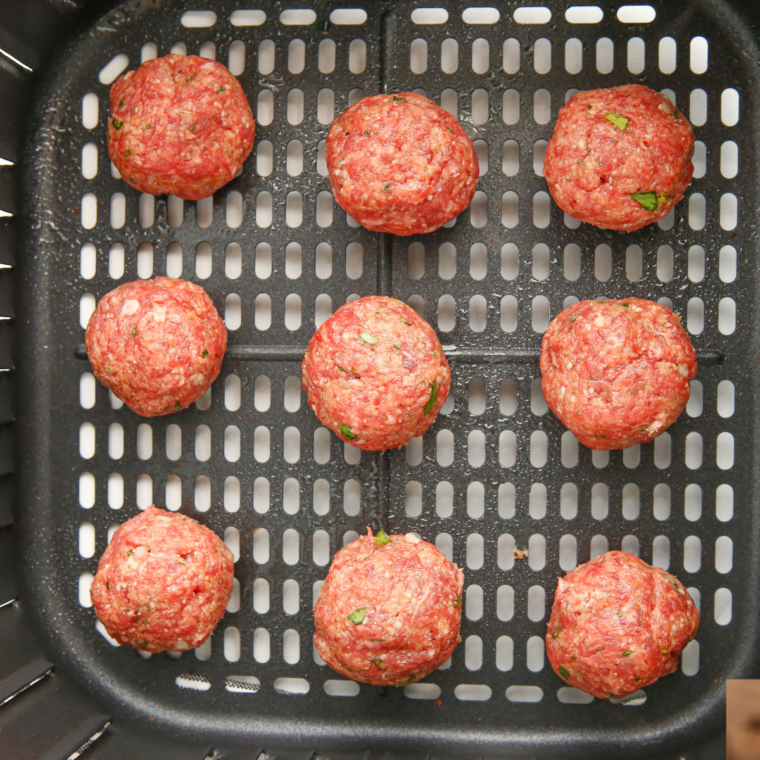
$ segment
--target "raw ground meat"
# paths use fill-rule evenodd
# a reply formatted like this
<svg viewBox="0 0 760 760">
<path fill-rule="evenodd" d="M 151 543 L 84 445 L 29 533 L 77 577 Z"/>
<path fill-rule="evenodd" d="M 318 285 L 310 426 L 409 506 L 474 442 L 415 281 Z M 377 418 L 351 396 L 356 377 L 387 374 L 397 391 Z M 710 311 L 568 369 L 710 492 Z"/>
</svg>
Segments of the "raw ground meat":
<svg viewBox="0 0 760 760">
<path fill-rule="evenodd" d="M 157 277 L 153 280 L 142 280 L 124 284 L 103 297 L 90 318 L 85 337 L 86 348 L 95 377 L 136 413 L 148 417 L 171 413 L 184 409 L 199 398 L 218 376 L 227 346 L 227 330 L 211 300 L 202 287 L 182 280 Z"/>
<path fill-rule="evenodd" d="M 472 142 L 454 117 L 424 96 L 414 93 L 405 92 L 395 95 L 380 95 L 364 98 L 349 108 L 333 122 L 327 138 L 325 156 L 332 190 L 338 204 L 354 219 L 368 229 L 404 236 L 432 232 L 457 216 L 470 205 L 478 180 L 478 162 Z"/>
<path fill-rule="evenodd" d="M 117 79 L 110 91 L 110 115 L 108 125 L 108 155 L 127 183 L 141 192 L 153 194 L 171 194 L 186 200 L 198 200 L 209 196 L 231 180 L 242 167 L 253 146 L 255 125 L 249 104 L 238 81 L 225 66 L 210 59 L 172 54 L 145 62 L 137 69 Z"/>
<path fill-rule="evenodd" d="M 381 530 L 375 538 L 368 527 L 367 535 L 354 541 L 336 554 L 314 608 L 315 629 L 314 643 L 325 663 L 347 678 L 372 684 L 402 686 L 419 680 L 445 662 L 461 639 L 459 633 L 464 575 L 462 571 L 445 557 L 435 546 L 411 534 L 386 536 Z"/>
<path fill-rule="evenodd" d="M 403 302 L 383 296 L 367 296 L 342 306 L 318 328 L 309 345 L 302 363 L 303 389 L 307 392 L 309 405 L 323 424 L 352 445 L 367 450 L 382 450 L 403 446 L 414 437 L 422 435 L 434 421 L 448 396 L 451 380 L 449 366 L 440 342 L 429 324 Z"/>
<path fill-rule="evenodd" d="M 699 612 L 685 587 L 672 575 L 623 551 L 611 551 L 577 567 L 558 582 L 546 636 L 546 650 L 552 669 L 569 684 L 600 699 L 626 696 L 676 670 L 680 653 L 696 635 L 699 623 Z"/>
<path fill-rule="evenodd" d="M 101 558 L 91 588 L 91 597 L 96 614 L 110 635 L 120 643 L 149 652 L 181 651 L 199 646 L 208 638 L 223 615 L 233 588 L 234 563 L 232 554 L 219 537 L 206 527 L 181 514 L 168 512 L 151 506 L 144 512 L 129 520 L 116 531 Z"/>
<path fill-rule="evenodd" d="M 604 301 L 581 301 L 564 310 L 552 321 L 543 338 L 540 362 L 543 394 L 549 407 L 582 444 L 594 450 L 620 449 L 651 441 L 674 422 L 686 406 L 690 393 L 690 381 L 698 374 L 695 351 L 677 316 L 667 308 L 649 300 L 630 298 Z"/>
<path fill-rule="evenodd" d="M 552 138 L 548 142 L 544 164 L 544 174 L 551 194 L 558 206 L 572 217 L 601 228 L 632 231 L 662 219 L 681 199 L 693 175 L 694 136 L 689 122 L 666 97 L 641 85 L 627 85 L 619 87 L 578 92 L 560 109 Z"/>
</svg>

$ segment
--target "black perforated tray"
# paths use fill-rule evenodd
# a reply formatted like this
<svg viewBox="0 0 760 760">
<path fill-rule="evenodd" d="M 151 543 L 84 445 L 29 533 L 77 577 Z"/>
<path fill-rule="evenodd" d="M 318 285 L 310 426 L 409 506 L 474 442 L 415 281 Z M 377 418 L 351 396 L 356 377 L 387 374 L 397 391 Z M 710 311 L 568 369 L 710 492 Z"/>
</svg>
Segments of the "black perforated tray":
<svg viewBox="0 0 760 760">
<path fill-rule="evenodd" d="M 294 25 L 288 4 L 267 2 L 252 26 L 235 26 L 233 1 L 145 2 L 125 3 L 69 42 L 39 78 L 23 154 L 17 327 L 19 496 L 17 507 L 26 598 L 53 660 L 97 697 L 115 725 L 128 725 L 157 740 L 175 737 L 219 748 L 297 747 L 326 753 L 372 749 L 410 754 L 618 757 L 682 753 L 707 741 L 723 723 L 725 679 L 755 672 L 758 659 L 757 386 L 758 57 L 755 7 L 722 2 L 656 2 L 653 22 L 624 23 L 606 2 L 599 23 L 569 23 L 566 2 L 545 2 L 549 23 L 526 23 L 518 2 L 499 3 L 496 23 L 473 23 L 466 4 L 430 3 L 449 10 L 445 24 L 414 23 L 412 2 L 366 4 L 366 22 L 346 26 L 329 3 L 297 3 L 314 9 L 312 23 Z M 541 398 L 537 360 L 542 330 L 571 298 L 628 296 L 663 299 L 681 314 L 699 353 L 700 369 L 687 413 L 654 444 L 610 454 L 576 448 Z M 462 639 L 449 666 L 408 689 L 355 687 L 315 660 L 311 641 L 313 596 L 334 552 L 366 525 L 392 532 L 416 531 L 448 552 L 467 574 Z M 226 63 L 236 40 L 246 48 L 241 83 L 257 115 L 256 146 L 241 175 L 215 196 L 210 220 L 207 205 L 142 198 L 110 172 L 105 143 L 109 76 L 99 74 L 118 53 L 137 66 L 148 42 L 163 56 L 178 42 Z M 665 222 L 628 235 L 572 224 L 549 201 L 540 171 L 543 144 L 569 91 L 632 82 L 667 91 L 695 124 L 697 173 L 685 199 Z M 382 292 L 411 302 L 437 330 L 453 365 L 453 400 L 422 440 L 386 454 L 358 453 L 321 429 L 298 387 L 300 357 L 318 322 L 349 297 Z M 395 238 L 358 229 L 332 201 L 319 151 L 331 118 L 363 94 L 418 89 L 456 111 L 483 159 L 475 206 L 449 227 L 424 237 Z M 677 574 L 701 604 L 702 624 L 680 670 L 623 704 L 584 700 L 553 674 L 543 655 L 543 634 L 556 578 L 575 563 L 620 546 Z M 97 629 L 86 586 L 113 528 L 152 502 L 194 516 L 236 546 L 239 597 L 206 647 L 173 658 L 113 647 Z M 208 402 L 173 416 L 147 421 L 111 404 L 103 387 L 94 388 L 83 348 L 83 326 L 95 301 L 121 282 L 166 273 L 204 285 L 232 329 L 228 356 Z M 182 26 L 183 11 L 213 10 L 215 23 L 201 28 Z M 427 70 L 413 73 L 410 50 L 417 38 L 427 41 Z M 92 92 L 100 104 L 97 125 L 83 125 L 83 97 Z M 442 72 L 442 45 L 448 55 L 458 46 L 457 71 Z M 85 179 L 81 165 L 96 150 L 96 175 Z M 98 222 L 86 229 L 82 219 L 94 199 Z M 708 68 L 700 74 L 701 42 L 708 41 Z M 118 194 L 125 196 L 125 224 L 118 224 Z M 267 70 L 267 41 L 274 42 L 274 69 Z M 731 87 L 739 96 L 738 122 L 733 119 Z M 732 169 L 730 140 L 739 152 L 736 177 Z M 327 66 L 329 40 L 335 44 L 334 71 Z M 530 550 L 527 559 L 513 560 L 513 547 Z M 670 37 L 678 51 L 669 71 Z"/>
</svg>

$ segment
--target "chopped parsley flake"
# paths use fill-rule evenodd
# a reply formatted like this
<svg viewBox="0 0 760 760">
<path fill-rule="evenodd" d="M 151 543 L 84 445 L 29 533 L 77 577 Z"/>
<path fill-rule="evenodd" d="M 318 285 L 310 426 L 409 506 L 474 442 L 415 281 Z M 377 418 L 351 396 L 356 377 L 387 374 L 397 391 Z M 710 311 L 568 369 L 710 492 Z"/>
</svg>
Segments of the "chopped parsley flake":
<svg viewBox="0 0 760 760">
<path fill-rule="evenodd" d="M 175 411 L 179 411 L 181 408 L 180 402 L 179 401 L 175 401 L 174 408 Z"/>
<path fill-rule="evenodd" d="M 131 155 L 131 151 L 132 150 L 128 149 L 124 152 L 124 156 L 127 157 L 128 157 Z"/>
<path fill-rule="evenodd" d="M 364 618 L 366 613 L 366 607 L 361 607 L 350 614 L 346 616 L 354 625 L 358 625 L 362 624 Z"/>
<path fill-rule="evenodd" d="M 630 306 L 630 302 L 625 302 L 621 304 L 624 307 L 628 307 Z"/>
<path fill-rule="evenodd" d="M 204 357 L 207 357 L 209 353 L 208 350 L 209 349 L 204 349 L 203 354 Z"/>
<path fill-rule="evenodd" d="M 368 129 L 366 129 L 365 132 L 365 136 L 368 137 L 370 136 L 370 133 Z"/>
<path fill-rule="evenodd" d="M 577 162 L 578 165 L 583 165 L 584 161 L 583 159 L 579 160 Z"/>
<path fill-rule="evenodd" d="M 458 607 L 461 606 L 462 601 L 462 597 L 461 596 L 457 596 L 454 600 L 454 607 Z"/>
<path fill-rule="evenodd" d="M 605 118 L 609 121 L 615 126 L 622 131 L 628 126 L 630 120 L 618 114 L 612 113 L 606 113 Z"/>
<path fill-rule="evenodd" d="M 137 326 L 134 326 L 132 332 L 132 337 L 135 338 L 137 337 Z"/>
<path fill-rule="evenodd" d="M 124 100 L 122 99 L 120 99 L 118 104 L 119 106 L 120 107 L 124 105 Z"/>
<path fill-rule="evenodd" d="M 190 82 L 195 76 L 195 74 L 194 74 L 189 77 L 185 79 L 186 83 Z"/>
<path fill-rule="evenodd" d="M 379 638 L 371 638 L 370 641 L 377 642 L 381 642 L 385 641 L 385 639 Z"/>
<path fill-rule="evenodd" d="M 113 118 L 112 123 L 113 127 L 117 130 L 120 129 L 123 124 L 123 122 Z"/>
<path fill-rule="evenodd" d="M 628 195 L 640 204 L 644 210 L 651 211 L 657 210 L 659 203 L 659 199 L 654 191 L 646 193 L 632 193 Z"/>
<path fill-rule="evenodd" d="M 559 634 L 559 630 L 555 630 L 553 631 L 552 632 L 552 639 L 554 639 L 558 638 Z"/>
<path fill-rule="evenodd" d="M 660 650 L 660 652 L 664 655 L 669 654 L 669 649 L 665 647 L 661 647 Z"/>
<path fill-rule="evenodd" d="M 431 384 L 431 393 L 430 398 L 424 408 L 424 416 L 426 416 L 431 410 L 437 401 L 437 385 L 434 380 Z"/>
<path fill-rule="evenodd" d="M 404 319 L 402 316 L 401 319 L 402 323 L 406 325 L 411 326 L 412 323 L 408 321 L 404 320 Z"/>
<path fill-rule="evenodd" d="M 217 91 L 217 94 L 220 94 L 226 91 L 224 86 L 220 86 Z"/>
<path fill-rule="evenodd" d="M 401 350 L 399 346 L 395 344 L 394 343 L 394 348 L 398 350 Z"/>
<path fill-rule="evenodd" d="M 189 131 L 193 132 L 195 130 L 196 126 L 197 125 L 193 125 L 189 127 Z"/>
<path fill-rule="evenodd" d="M 128 550 L 127 555 L 127 556 L 131 556 L 134 553 L 133 550 Z"/>
<path fill-rule="evenodd" d="M 562 678 L 567 679 L 570 675 L 566 668 L 563 666 L 559 666 L 558 671 L 559 669 L 559 674 Z"/>
<path fill-rule="evenodd" d="M 404 687 L 409 684 L 413 682 L 417 675 L 413 673 L 399 685 L 398 684 L 399 688 Z"/>
<path fill-rule="evenodd" d="M 629 657 L 631 653 L 630 651 L 624 651 L 623 653 L 622 651 L 622 656 L 625 657 Z"/>
<path fill-rule="evenodd" d="M 147 126 L 148 131 L 150 128 L 151 130 L 152 125 L 150 122 Z"/>
<path fill-rule="evenodd" d="M 406 102 L 404 98 L 402 97 L 393 96 L 393 102 L 401 102 L 405 103 Z"/>
<path fill-rule="evenodd" d="M 451 132 L 452 132 L 452 128 L 450 127 L 451 126 L 447 127 L 447 130 Z"/>
<path fill-rule="evenodd" d="M 391 540 L 383 529 L 380 529 L 376 535 L 375 539 L 374 544 L 378 546 L 382 546 L 387 544 L 391 542 Z"/>
<path fill-rule="evenodd" d="M 617 611 L 616 616 L 620 618 L 622 617 L 622 613 Z"/>
<path fill-rule="evenodd" d="M 360 339 L 364 342 L 371 345 L 377 345 L 379 340 L 368 332 L 362 332 L 360 335 Z"/>
<path fill-rule="evenodd" d="M 340 432 L 346 439 L 351 440 L 355 439 L 357 437 L 356 434 L 352 434 L 351 427 L 343 423 L 340 427 Z"/>
<path fill-rule="evenodd" d="M 384 186 L 384 188 L 386 191 L 390 191 L 390 183 L 386 182 Z"/>
<path fill-rule="evenodd" d="M 106 589 L 109 590 L 110 590 L 110 581 L 111 580 L 107 579 L 106 584 Z"/>
<path fill-rule="evenodd" d="M 382 663 L 380 659 L 378 658 L 370 658 L 370 660 L 378 669 L 382 670 Z"/>
</svg>

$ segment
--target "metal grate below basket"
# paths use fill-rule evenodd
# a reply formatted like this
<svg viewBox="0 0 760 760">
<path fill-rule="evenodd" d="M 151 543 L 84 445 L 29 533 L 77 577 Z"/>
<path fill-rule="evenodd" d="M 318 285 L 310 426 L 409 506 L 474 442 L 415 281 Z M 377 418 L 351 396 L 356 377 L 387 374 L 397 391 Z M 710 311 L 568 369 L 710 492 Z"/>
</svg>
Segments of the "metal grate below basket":
<svg viewBox="0 0 760 760">
<path fill-rule="evenodd" d="M 757 637 L 753 456 L 754 439 L 757 97 L 754 42 L 739 18 L 718 1 L 615 8 L 548 2 L 541 9 L 500 2 L 498 9 L 441 3 L 429 10 L 404 2 L 337 10 L 325 2 L 295 11 L 276 1 L 262 10 L 239 10 L 232 1 L 127 3 L 68 46 L 38 92 L 33 136 L 26 154 L 24 212 L 31 225 L 23 267 L 22 374 L 30 390 L 21 415 L 26 580 L 52 651 L 109 704 L 114 720 L 156 718 L 149 728 L 219 740 L 457 752 L 542 751 L 548 755 L 621 757 L 648 742 L 663 750 L 683 747 L 722 721 L 722 680 L 746 667 Z M 551 317 L 578 298 L 630 296 L 655 299 L 679 311 L 699 353 L 700 368 L 685 415 L 653 444 L 612 453 L 585 450 L 546 410 L 537 363 L 541 337 Z M 419 684 L 385 691 L 339 679 L 313 651 L 311 606 L 333 554 L 366 526 L 421 534 L 466 570 L 462 642 L 450 662 Z M 430 432 L 401 450 L 373 455 L 344 445 L 317 423 L 300 389 L 300 354 L 320 322 L 344 301 L 380 291 L 407 301 L 436 328 L 452 363 L 453 393 Z M 696 127 L 695 178 L 683 202 L 661 224 L 626 235 L 579 225 L 551 204 L 542 175 L 543 154 L 558 109 L 574 91 L 634 82 L 665 91 Z M 257 116 L 256 146 L 241 175 L 212 198 L 196 204 L 140 194 L 123 184 L 107 159 L 105 124 L 110 83 L 126 68 L 170 51 L 215 57 L 237 74 Z M 482 174 L 473 207 L 444 229 L 423 237 L 395 238 L 360 229 L 332 200 L 324 160 L 324 138 L 333 117 L 364 95 L 416 89 L 455 113 L 476 143 Z M 702 625 L 678 673 L 620 703 L 600 702 L 562 684 L 545 661 L 543 635 L 556 580 L 565 570 L 616 547 L 676 573 L 701 607 Z M 152 503 L 196 517 L 222 536 L 236 557 L 236 592 L 213 638 L 193 653 L 152 655 L 112 647 L 89 605 L 89 582 L 114 528 Z M 96 386 L 82 351 L 83 330 L 97 299 L 122 282 L 158 274 L 182 277 L 205 286 L 230 328 L 230 350 L 217 383 L 192 409 L 174 416 L 144 421 Z"/>
</svg>

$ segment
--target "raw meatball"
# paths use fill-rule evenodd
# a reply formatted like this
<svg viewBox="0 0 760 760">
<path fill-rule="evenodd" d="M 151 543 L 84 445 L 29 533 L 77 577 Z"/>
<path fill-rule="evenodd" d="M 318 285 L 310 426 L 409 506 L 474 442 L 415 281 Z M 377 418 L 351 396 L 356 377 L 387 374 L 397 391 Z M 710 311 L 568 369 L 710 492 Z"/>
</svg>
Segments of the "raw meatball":
<svg viewBox="0 0 760 760">
<path fill-rule="evenodd" d="M 665 96 L 638 84 L 619 87 L 578 92 L 560 110 L 552 138 L 548 142 L 544 164 L 544 173 L 550 192 L 558 206 L 572 217 L 601 228 L 632 231 L 661 219 L 681 200 L 693 174 L 694 137 L 690 124 Z"/>
<path fill-rule="evenodd" d="M 108 126 L 108 154 L 124 180 L 139 191 L 152 194 L 172 194 L 187 200 L 198 200 L 209 196 L 231 180 L 242 167 L 253 146 L 255 125 L 249 104 L 238 81 L 224 65 L 211 60 L 195 56 L 168 55 L 144 63 L 137 69 L 117 79 L 110 91 L 110 114 Z"/>
<path fill-rule="evenodd" d="M 434 231 L 453 219 L 469 206 L 475 192 L 478 176 L 478 162 L 472 142 L 455 118 L 430 100 L 418 94 L 405 92 L 395 95 L 379 95 L 365 98 L 349 108 L 333 122 L 327 138 L 325 156 L 332 190 L 338 204 L 366 229 L 406 236 Z"/>
<path fill-rule="evenodd" d="M 312 339 L 302 362 L 303 389 L 308 393 L 308 403 L 321 422 L 350 444 L 365 450 L 382 450 L 403 446 L 414 437 L 422 435 L 431 425 L 447 399 L 451 380 L 449 366 L 440 342 L 429 324 L 407 305 L 395 299 L 382 296 L 368 296 L 344 305 L 319 327 Z"/>
<path fill-rule="evenodd" d="M 697 366 L 695 351 L 677 316 L 667 308 L 648 300 L 630 298 L 604 301 L 581 301 L 564 310 L 552 321 L 543 338 L 540 362 L 543 394 L 549 407 L 582 444 L 594 450 L 622 449 L 650 441 L 659 435 L 675 421 L 686 406 L 690 393 L 690 380 L 696 376 Z"/>
<path fill-rule="evenodd" d="M 376 538 L 368 527 L 367 535 L 354 541 L 336 554 L 314 608 L 315 627 L 314 644 L 324 661 L 339 673 L 351 679 L 373 684 L 403 686 L 421 679 L 448 659 L 461 639 L 459 635 L 464 574 L 433 545 L 411 534 L 387 536 L 381 529 Z"/>
<path fill-rule="evenodd" d="M 86 348 L 95 376 L 131 409 L 139 415 L 149 417 L 176 412 L 187 407 L 201 396 L 218 376 L 227 345 L 227 330 L 210 298 L 200 286 L 182 280 L 158 277 L 153 280 L 143 280 L 124 284 L 103 297 L 90 318 L 85 337 Z"/>
<path fill-rule="evenodd" d="M 111 637 L 120 643 L 149 652 L 180 651 L 199 646 L 208 638 L 223 615 L 232 591 L 234 569 L 233 556 L 218 536 L 204 526 L 181 514 L 167 512 L 152 506 L 144 512 L 129 520 L 116 531 L 101 558 L 91 588 L 91 598 L 97 615 Z"/>
<path fill-rule="evenodd" d="M 574 569 L 558 582 L 546 636 L 546 654 L 554 671 L 570 685 L 601 699 L 626 696 L 676 670 L 680 653 L 696 635 L 699 623 L 699 612 L 684 586 L 672 575 L 622 551 L 611 551 Z"/>
</svg>

